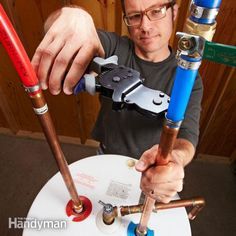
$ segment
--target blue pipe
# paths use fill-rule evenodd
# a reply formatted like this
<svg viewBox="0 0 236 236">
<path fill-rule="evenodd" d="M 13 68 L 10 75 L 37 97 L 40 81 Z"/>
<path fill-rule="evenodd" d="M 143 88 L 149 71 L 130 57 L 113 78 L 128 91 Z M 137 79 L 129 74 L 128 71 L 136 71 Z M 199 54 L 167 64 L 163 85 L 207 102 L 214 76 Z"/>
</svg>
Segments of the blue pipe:
<svg viewBox="0 0 236 236">
<path fill-rule="evenodd" d="M 207 9 L 220 8 L 220 5 L 222 0 L 195 0 L 193 1 L 196 6 L 207 8 Z M 201 24 L 213 24 L 215 23 L 215 19 L 201 18 L 200 19 L 193 16 L 190 16 L 190 19 L 195 22 Z"/>
<path fill-rule="evenodd" d="M 136 233 L 135 232 L 138 225 L 139 224 L 136 224 L 131 221 L 128 226 L 127 231 L 127 236 L 136 236 Z M 146 236 L 154 236 L 154 230 L 152 230 L 148 228 L 147 227 L 147 232 Z"/>
<path fill-rule="evenodd" d="M 222 0 L 194 0 L 194 4 L 198 6 L 199 6 L 211 9 L 214 8 L 219 8 Z"/>
<path fill-rule="evenodd" d="M 175 79 L 174 78 L 174 83 L 171 94 L 170 102 L 167 113 L 166 118 L 174 122 L 178 122 L 183 120 L 184 116 L 188 103 L 195 80 L 198 73 L 198 69 L 192 70 L 194 69 L 185 69 L 179 66 L 178 66 L 176 70 Z M 181 58 L 188 61 L 192 61 L 196 62 L 201 61 L 201 58 L 195 59 L 196 58 L 191 58 L 182 55 Z"/>
</svg>

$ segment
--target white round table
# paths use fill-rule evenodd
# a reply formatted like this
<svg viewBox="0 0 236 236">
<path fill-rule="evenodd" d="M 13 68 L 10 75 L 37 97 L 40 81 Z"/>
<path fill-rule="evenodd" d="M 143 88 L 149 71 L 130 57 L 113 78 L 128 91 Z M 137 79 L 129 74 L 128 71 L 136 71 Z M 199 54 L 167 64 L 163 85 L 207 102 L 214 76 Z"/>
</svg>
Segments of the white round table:
<svg viewBox="0 0 236 236">
<path fill-rule="evenodd" d="M 35 219 L 40 222 L 48 220 L 57 221 L 61 220 L 66 222 L 66 227 L 60 229 L 44 228 L 40 229 L 24 228 L 23 236 L 58 236 L 62 235 L 67 236 L 102 236 L 107 235 L 120 236 L 127 235 L 127 229 L 131 221 L 138 225 L 141 214 L 139 213 L 118 218 L 112 226 L 103 225 L 101 218 L 102 206 L 98 203 L 99 199 L 106 203 L 111 203 L 113 206 L 138 205 L 141 192 L 139 187 L 141 174 L 127 164 L 135 160 L 128 157 L 116 155 L 99 155 L 83 159 L 68 166 L 73 178 L 79 195 L 88 197 L 92 204 L 92 211 L 88 218 L 80 222 L 74 222 L 72 216 L 68 217 L 65 210 L 70 197 L 62 178 L 59 172 L 50 179 L 41 190 L 35 199 L 28 213 L 27 218 Z M 174 209 L 163 210 L 156 213 L 152 213 L 148 227 L 153 230 L 155 236 L 191 236 L 191 232 L 190 225 L 185 208 L 176 208 Z"/>
</svg>

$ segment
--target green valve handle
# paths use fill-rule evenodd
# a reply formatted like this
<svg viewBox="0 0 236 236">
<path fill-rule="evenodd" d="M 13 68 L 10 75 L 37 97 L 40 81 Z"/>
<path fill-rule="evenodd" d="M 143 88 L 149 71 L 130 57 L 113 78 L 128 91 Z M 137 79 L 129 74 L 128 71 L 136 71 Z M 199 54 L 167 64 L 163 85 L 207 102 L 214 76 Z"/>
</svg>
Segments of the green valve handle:
<svg viewBox="0 0 236 236">
<path fill-rule="evenodd" d="M 216 62 L 221 64 L 225 64 L 229 66 L 236 67 L 236 46 L 232 46 L 216 43 L 211 42 L 209 41 L 205 41 L 205 46 L 204 50 L 203 59 L 204 59 Z"/>
</svg>

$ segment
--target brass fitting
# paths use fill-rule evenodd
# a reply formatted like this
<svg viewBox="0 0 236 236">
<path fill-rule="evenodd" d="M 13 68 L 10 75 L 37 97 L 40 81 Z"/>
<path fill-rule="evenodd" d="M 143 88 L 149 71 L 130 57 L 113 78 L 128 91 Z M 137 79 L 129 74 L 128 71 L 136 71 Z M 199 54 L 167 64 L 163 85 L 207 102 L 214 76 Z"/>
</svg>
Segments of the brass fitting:
<svg viewBox="0 0 236 236">
<path fill-rule="evenodd" d="M 102 206 L 103 204 L 103 211 L 102 218 L 103 216 L 103 221 L 106 225 L 110 225 L 114 222 L 116 217 L 118 216 L 117 207 L 113 207 L 112 205 L 108 203 L 108 204 L 103 202 L 100 200 L 99 202 Z"/>
<path fill-rule="evenodd" d="M 111 225 L 114 221 L 117 216 L 117 207 L 113 207 L 111 211 L 109 211 L 111 212 L 103 211 L 103 222 L 107 225 Z"/>
<path fill-rule="evenodd" d="M 77 203 L 76 205 L 73 201 L 73 211 L 78 214 L 82 212 L 83 210 L 83 205 L 81 201 L 80 200 L 79 204 Z"/>
<path fill-rule="evenodd" d="M 147 235 L 147 231 L 141 232 L 140 231 L 138 227 L 137 226 L 135 232 L 136 236 L 146 236 Z"/>
<path fill-rule="evenodd" d="M 204 38 L 209 41 L 212 41 L 212 39 L 215 33 L 216 29 L 216 27 L 217 23 L 215 21 L 215 23 L 210 25 L 208 24 L 202 24 L 196 23 L 191 20 L 188 17 L 185 23 L 183 31 L 190 34 L 198 35 Z"/>
</svg>

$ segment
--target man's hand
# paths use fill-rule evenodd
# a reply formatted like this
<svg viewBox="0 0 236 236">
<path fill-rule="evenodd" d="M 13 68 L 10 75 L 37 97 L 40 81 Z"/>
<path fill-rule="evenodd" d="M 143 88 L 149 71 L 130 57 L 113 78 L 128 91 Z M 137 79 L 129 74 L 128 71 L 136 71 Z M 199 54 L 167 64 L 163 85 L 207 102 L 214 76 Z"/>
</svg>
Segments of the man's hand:
<svg viewBox="0 0 236 236">
<path fill-rule="evenodd" d="M 156 165 L 156 156 L 158 152 L 158 145 L 156 145 L 151 148 L 143 153 L 141 157 L 135 166 L 137 171 L 142 172 L 142 176 L 140 185 L 142 190 L 146 195 L 159 201 L 165 203 L 171 202 L 172 197 L 176 195 L 176 193 L 182 191 L 183 187 L 184 171 L 184 166 L 192 159 L 194 152 L 194 148 L 191 143 L 186 140 L 179 140 L 182 145 L 178 145 L 178 139 L 177 140 L 176 150 L 174 148 L 170 155 L 170 162 L 166 165 Z"/>
<path fill-rule="evenodd" d="M 91 16 L 84 10 L 80 8 L 64 7 L 49 17 L 45 24 L 45 28 L 47 32 L 44 38 L 36 50 L 31 62 L 39 79 L 42 89 L 46 89 L 49 87 L 50 92 L 55 95 L 59 94 L 63 85 L 63 90 L 65 94 L 72 94 L 73 88 L 83 75 L 87 67 L 94 56 L 104 56 L 104 51 L 99 39 Z"/>
</svg>

